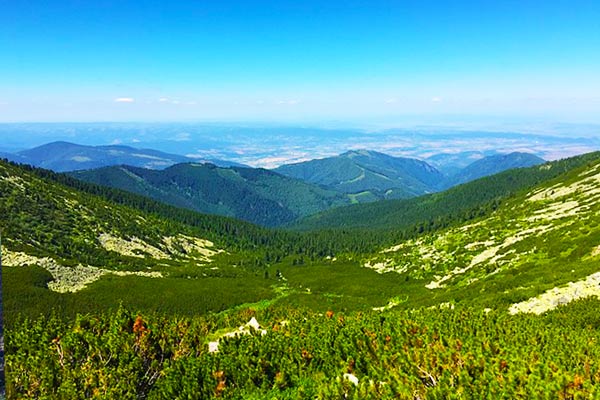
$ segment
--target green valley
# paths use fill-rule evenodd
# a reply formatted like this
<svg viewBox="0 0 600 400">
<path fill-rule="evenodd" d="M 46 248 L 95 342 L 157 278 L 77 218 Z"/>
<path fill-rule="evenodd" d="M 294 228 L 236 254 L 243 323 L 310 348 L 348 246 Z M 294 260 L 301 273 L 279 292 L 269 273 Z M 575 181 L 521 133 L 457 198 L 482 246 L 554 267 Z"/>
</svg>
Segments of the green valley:
<svg viewBox="0 0 600 400">
<path fill-rule="evenodd" d="M 530 398 L 541 391 L 563 398 L 594 398 L 600 373 L 595 366 L 598 300 L 587 299 L 598 295 L 600 156 L 594 153 L 524 169 L 513 170 L 420 198 L 338 208 L 353 227 L 298 231 L 271 230 L 225 217 L 205 215 L 169 206 L 137 195 L 84 182 L 59 174 L 2 162 L 0 166 L 0 206 L 2 211 L 4 299 L 6 322 L 8 396 L 31 398 L 174 398 L 313 398 L 382 398 L 465 397 Z M 361 228 L 361 218 L 370 218 L 373 225 Z M 560 334 L 567 326 L 571 331 L 568 339 Z M 363 214 L 352 210 L 363 208 L 372 210 Z"/>
</svg>

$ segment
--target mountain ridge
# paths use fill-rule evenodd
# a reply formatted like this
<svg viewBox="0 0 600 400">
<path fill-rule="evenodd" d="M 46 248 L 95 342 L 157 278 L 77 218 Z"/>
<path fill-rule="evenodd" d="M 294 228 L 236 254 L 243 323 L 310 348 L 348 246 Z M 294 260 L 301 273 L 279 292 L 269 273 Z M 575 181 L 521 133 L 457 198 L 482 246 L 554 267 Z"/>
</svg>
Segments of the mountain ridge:
<svg viewBox="0 0 600 400">
<path fill-rule="evenodd" d="M 9 266 L 36 265 L 44 270 L 45 289 L 76 288 L 80 299 L 125 280 L 143 292 L 142 285 L 152 287 L 182 283 L 181 278 L 200 279 L 207 273 L 224 277 L 246 278 L 256 286 L 255 296 L 272 296 L 270 276 L 276 277 L 278 287 L 286 293 L 280 301 L 296 301 L 319 309 L 324 298 L 340 306 L 351 300 L 359 308 L 375 302 L 374 307 L 386 302 L 399 306 L 399 293 L 406 296 L 403 307 L 434 306 L 446 301 L 461 301 L 489 306 L 492 302 L 522 309 L 548 290 L 569 280 L 584 280 L 596 273 L 600 230 L 596 217 L 600 192 L 600 152 L 534 167 L 541 173 L 527 184 L 490 202 L 467 219 L 455 218 L 453 223 L 421 231 L 413 236 L 384 238 L 385 231 L 356 231 L 347 237 L 356 240 L 347 246 L 336 242 L 334 251 L 330 243 L 345 239 L 333 230 L 300 234 L 258 228 L 239 221 L 165 208 L 157 214 L 151 202 L 147 212 L 124 204 L 134 204 L 143 198 L 73 180 L 66 176 L 0 162 L 0 206 L 5 217 L 3 224 Z M 88 190 L 104 190 L 111 195 L 128 196 L 122 204 L 116 205 L 102 197 L 75 189 L 78 184 Z M 33 268 L 7 270 L 9 286 L 16 284 L 12 279 L 42 272 Z M 492 288 L 475 299 L 462 289 L 471 285 L 477 288 Z M 518 288 L 537 270 L 536 284 L 523 290 Z M 496 274 L 506 279 L 515 271 L 519 272 L 510 281 L 508 294 Z M 31 302 L 20 306 L 9 296 L 9 307 L 45 307 Z M 507 183 L 511 181 L 510 175 L 524 171 L 505 171 Z M 551 266 L 554 274 L 538 274 Z M 356 286 L 356 279 L 372 284 Z M 172 298 L 168 304 L 175 307 L 179 300 Z M 380 240 L 368 243 L 372 236 Z M 131 296 L 127 300 L 141 304 Z"/>
<path fill-rule="evenodd" d="M 375 192 L 378 197 L 385 198 L 410 197 L 433 191 L 437 188 L 443 177 L 439 171 L 425 162 L 416 159 L 395 157 L 369 150 L 351 150 L 336 156 L 285 165 L 275 168 L 274 170 L 285 175 L 304 180 L 346 193 Z"/>
<path fill-rule="evenodd" d="M 486 176 L 493 175 L 508 169 L 529 167 L 541 164 L 545 162 L 545 160 L 531 153 L 518 152 L 490 155 L 473 162 L 460 170 L 449 177 L 448 181 L 444 186 L 449 187 L 468 182 Z"/>
<path fill-rule="evenodd" d="M 152 170 L 128 166 L 106 167 L 100 169 L 74 172 L 69 174 L 73 177 L 94 183 L 126 190 L 141 194 L 172 205 L 206 213 L 235 217 L 264 226 L 276 226 L 291 222 L 299 217 L 311 214 L 329 208 L 350 203 L 350 199 L 345 196 L 302 181 L 284 176 L 269 170 L 237 167 L 223 168 L 209 164 L 181 163 L 168 167 L 163 170 Z"/>
<path fill-rule="evenodd" d="M 152 149 L 140 149 L 123 145 L 106 145 L 94 146 L 84 145 L 63 141 L 57 141 L 14 153 L 3 152 L 0 156 L 11 161 L 48 169 L 58 172 L 64 172 L 97 168 L 106 166 L 123 164 L 154 169 L 161 169 L 177 163 L 186 162 L 201 162 L 200 160 L 180 155 L 167 153 Z M 243 166 L 239 163 L 213 159 L 207 161 L 217 165 L 226 166 Z"/>
</svg>

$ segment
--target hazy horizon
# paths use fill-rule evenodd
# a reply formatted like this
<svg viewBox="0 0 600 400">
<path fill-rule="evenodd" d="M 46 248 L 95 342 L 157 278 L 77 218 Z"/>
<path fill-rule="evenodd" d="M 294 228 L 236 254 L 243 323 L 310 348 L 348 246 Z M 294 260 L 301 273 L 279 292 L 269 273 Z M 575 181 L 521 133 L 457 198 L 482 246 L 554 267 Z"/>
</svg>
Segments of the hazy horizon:
<svg viewBox="0 0 600 400">
<path fill-rule="evenodd" d="M 85 145 L 125 145 L 136 148 L 152 149 L 199 159 L 216 159 L 227 160 L 255 167 L 273 168 L 279 165 L 338 155 L 349 150 L 372 150 L 396 156 L 426 159 L 437 154 L 456 154 L 474 152 L 471 156 L 479 157 L 496 153 L 525 152 L 537 155 L 547 160 L 553 160 L 593 151 L 600 150 L 599 128 L 595 125 L 559 125 L 542 130 L 532 126 L 530 132 L 520 132 L 508 129 L 496 131 L 446 127 L 427 127 L 380 129 L 337 128 L 294 125 L 265 124 L 187 123 L 26 123 L 14 124 L 0 123 L 0 151 L 14 152 L 31 148 L 55 141 L 63 141 Z M 583 134 L 574 135 L 577 131 Z"/>
</svg>

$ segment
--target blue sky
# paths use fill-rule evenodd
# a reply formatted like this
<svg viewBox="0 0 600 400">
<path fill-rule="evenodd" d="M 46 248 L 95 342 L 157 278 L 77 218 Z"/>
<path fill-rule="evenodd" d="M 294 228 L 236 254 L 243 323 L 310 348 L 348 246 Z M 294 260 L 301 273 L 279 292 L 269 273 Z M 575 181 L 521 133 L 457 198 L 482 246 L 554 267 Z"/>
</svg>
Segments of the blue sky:
<svg viewBox="0 0 600 400">
<path fill-rule="evenodd" d="M 575 122 L 600 122 L 600 1 L 376 1 L 126 1 L 90 0 L 54 1 L 0 0 L 0 121 L 172 121 L 183 120 L 266 121 L 371 120 L 407 116 L 429 118 L 457 117 L 531 118 Z"/>
</svg>

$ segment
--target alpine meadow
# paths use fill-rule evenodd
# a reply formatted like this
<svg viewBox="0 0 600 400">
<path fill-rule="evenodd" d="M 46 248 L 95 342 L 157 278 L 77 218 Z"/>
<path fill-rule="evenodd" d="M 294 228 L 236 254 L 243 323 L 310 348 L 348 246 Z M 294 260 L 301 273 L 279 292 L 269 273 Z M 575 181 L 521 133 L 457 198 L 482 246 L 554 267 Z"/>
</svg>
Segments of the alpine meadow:
<svg viewBox="0 0 600 400">
<path fill-rule="evenodd" d="M 0 6 L 0 223 L 0 399 L 190 399 L 456 399 L 582 399 L 600 399 L 600 27 L 600 2 L 582 0 L 566 2 L 370 1 L 302 1 L 240 0 L 175 2 L 130 0 L 94 2 L 26 0 Z"/>
</svg>

